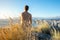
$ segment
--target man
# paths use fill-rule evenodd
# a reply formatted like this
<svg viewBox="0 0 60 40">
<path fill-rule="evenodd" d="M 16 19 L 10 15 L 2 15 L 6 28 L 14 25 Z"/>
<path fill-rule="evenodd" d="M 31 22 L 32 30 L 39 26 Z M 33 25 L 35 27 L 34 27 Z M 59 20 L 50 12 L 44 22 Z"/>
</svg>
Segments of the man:
<svg viewBox="0 0 60 40">
<path fill-rule="evenodd" d="M 28 12 L 29 6 L 26 5 L 24 9 L 24 11 L 20 16 L 21 25 L 22 24 L 24 24 L 28 26 L 32 24 L 32 17 L 30 13 Z"/>
<path fill-rule="evenodd" d="M 25 40 L 30 40 L 31 38 L 31 31 L 32 19 L 32 15 L 28 12 L 29 8 L 29 6 L 27 5 L 25 5 L 24 12 L 22 12 L 21 16 L 20 14 L 20 19 L 23 30 L 27 33 L 26 37 L 27 35 L 27 39 Z"/>
</svg>

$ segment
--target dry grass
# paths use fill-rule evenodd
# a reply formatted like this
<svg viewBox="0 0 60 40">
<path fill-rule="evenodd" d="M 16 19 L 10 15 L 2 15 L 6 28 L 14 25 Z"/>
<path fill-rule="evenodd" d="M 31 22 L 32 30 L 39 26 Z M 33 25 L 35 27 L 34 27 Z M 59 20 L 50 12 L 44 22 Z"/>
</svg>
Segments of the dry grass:
<svg viewBox="0 0 60 40">
<path fill-rule="evenodd" d="M 21 25 L 19 24 L 13 24 L 5 27 L 0 27 L 0 40 L 26 40 L 27 36 L 26 35 L 26 31 L 25 33 Z M 48 29 L 49 28 L 49 24 L 47 22 L 43 22 L 41 23 L 36 27 L 32 27 L 32 31 L 34 31 L 41 32 L 42 30 L 40 29 Z M 60 32 L 54 31 L 53 34 L 52 38 L 55 40 L 60 40 Z"/>
<path fill-rule="evenodd" d="M 37 27 L 36 26 L 34 31 L 41 32 L 43 28 L 44 29 L 49 29 L 49 24 L 46 22 L 41 22 Z"/>
<path fill-rule="evenodd" d="M 13 24 L 15 25 L 4 27 L 0 28 L 0 40 L 22 40 L 26 39 L 26 37 L 25 33 L 22 28 L 19 24 Z"/>
<path fill-rule="evenodd" d="M 55 40 L 60 40 L 60 32 L 55 30 L 54 31 L 52 34 L 53 34 L 52 39 Z"/>
<path fill-rule="evenodd" d="M 26 38 L 26 31 L 25 33 L 21 25 L 20 24 L 11 24 L 11 21 L 10 23 L 11 25 L 6 26 L 4 27 L 0 27 L 0 40 L 26 40 L 27 36 Z M 39 25 L 37 25 L 39 26 L 35 28 L 33 27 L 32 26 L 32 31 L 34 31 L 41 32 L 39 31 L 43 28 L 47 28 L 48 26 L 49 25 L 45 22 L 46 23 L 43 23 Z"/>
</svg>

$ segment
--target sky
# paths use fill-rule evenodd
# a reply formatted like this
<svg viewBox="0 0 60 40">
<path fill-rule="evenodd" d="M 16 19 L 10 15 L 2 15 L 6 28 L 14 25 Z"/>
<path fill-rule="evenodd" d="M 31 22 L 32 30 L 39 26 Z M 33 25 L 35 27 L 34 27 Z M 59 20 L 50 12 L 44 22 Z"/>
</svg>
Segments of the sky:
<svg viewBox="0 0 60 40">
<path fill-rule="evenodd" d="M 29 11 L 28 12 L 32 14 L 32 17 L 53 17 L 60 16 L 60 0 L 0 0 L 0 19 L 3 19 L 11 17 L 13 18 L 14 17 L 19 17 L 20 16 L 20 12 L 21 14 L 24 10 L 24 6 L 27 5 L 29 6 Z"/>
</svg>

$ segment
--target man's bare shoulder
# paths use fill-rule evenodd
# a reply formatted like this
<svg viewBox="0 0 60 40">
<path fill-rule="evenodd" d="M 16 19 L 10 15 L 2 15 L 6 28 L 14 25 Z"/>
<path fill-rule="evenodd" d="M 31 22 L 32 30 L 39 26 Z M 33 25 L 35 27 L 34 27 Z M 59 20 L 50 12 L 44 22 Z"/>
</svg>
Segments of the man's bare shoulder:
<svg viewBox="0 0 60 40">
<path fill-rule="evenodd" d="M 23 12 L 19 15 L 23 16 L 21 15 L 25 15 L 25 13 L 31 16 L 33 16 L 28 12 Z"/>
<path fill-rule="evenodd" d="M 27 13 L 31 16 L 33 16 L 29 13 Z"/>
<path fill-rule="evenodd" d="M 19 16 L 21 16 L 25 13 L 23 12 L 19 14 L 21 15 Z"/>
<path fill-rule="evenodd" d="M 21 15 L 24 15 L 25 13 L 26 12 L 22 12 Z"/>
</svg>

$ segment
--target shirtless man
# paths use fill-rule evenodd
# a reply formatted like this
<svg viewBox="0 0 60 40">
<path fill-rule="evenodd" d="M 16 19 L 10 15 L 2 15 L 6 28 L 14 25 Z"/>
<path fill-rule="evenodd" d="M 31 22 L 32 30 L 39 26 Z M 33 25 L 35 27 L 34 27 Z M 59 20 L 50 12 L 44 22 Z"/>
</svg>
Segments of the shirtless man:
<svg viewBox="0 0 60 40">
<path fill-rule="evenodd" d="M 32 24 L 32 17 L 30 13 L 28 11 L 29 7 L 26 5 L 24 9 L 25 10 L 20 16 L 21 24 L 23 24 L 27 25 L 28 23 L 28 26 Z"/>
<path fill-rule="evenodd" d="M 23 29 L 26 32 L 27 31 L 27 34 L 28 36 L 31 36 L 31 35 L 29 35 L 31 31 L 30 30 L 31 30 L 31 25 L 32 25 L 32 17 L 31 14 L 28 12 L 29 6 L 26 5 L 24 9 L 24 12 L 22 12 L 22 14 L 20 15 L 20 21 L 21 21 L 21 24 Z M 26 40 L 30 40 L 31 37 L 30 38 L 28 37 L 29 39 L 26 39 Z M 30 32 L 29 31 L 30 31 Z M 28 33 L 29 32 L 29 33 Z"/>
</svg>

